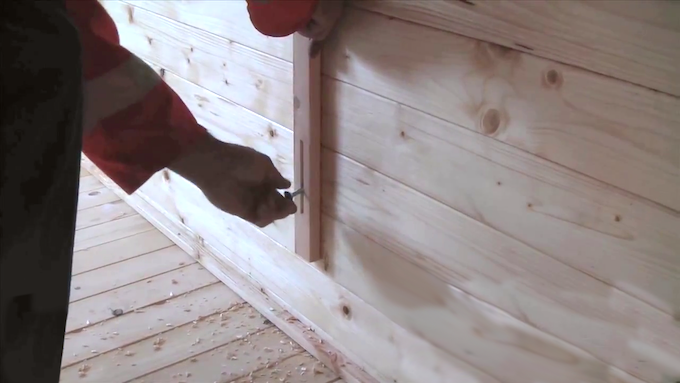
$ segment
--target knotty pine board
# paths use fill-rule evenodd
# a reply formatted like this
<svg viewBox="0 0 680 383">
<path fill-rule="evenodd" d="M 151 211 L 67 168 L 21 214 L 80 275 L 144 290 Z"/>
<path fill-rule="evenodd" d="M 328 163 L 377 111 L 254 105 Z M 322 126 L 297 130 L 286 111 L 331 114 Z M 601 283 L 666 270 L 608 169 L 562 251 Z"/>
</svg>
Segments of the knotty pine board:
<svg viewBox="0 0 680 383">
<path fill-rule="evenodd" d="M 269 156 L 276 167 L 286 179 L 294 181 L 293 166 L 293 135 L 291 131 L 225 99 L 216 94 L 186 80 L 167 70 L 163 71 L 157 65 L 149 63 L 153 68 L 163 75 L 165 82 L 180 96 L 199 123 L 203 126 L 214 136 L 222 141 L 251 147 Z M 291 215 L 285 219 L 277 221 L 261 230 L 273 239 L 290 250 L 294 250 L 295 230 L 295 216 Z M 142 189 L 154 193 L 147 186 Z"/>
<path fill-rule="evenodd" d="M 77 212 L 76 229 L 81 229 L 93 226 L 102 223 L 114 220 L 128 217 L 135 214 L 134 209 L 120 200 L 91 207 Z"/>
<path fill-rule="evenodd" d="M 105 188 L 101 187 L 101 188 L 94 190 L 83 192 L 79 192 L 78 197 L 79 204 L 77 209 L 79 212 L 83 210 L 102 205 L 108 203 L 114 202 L 118 199 L 113 192 Z"/>
<path fill-rule="evenodd" d="M 680 212 L 680 98 L 671 96 L 496 45 L 361 10 L 348 10 L 334 36 L 324 46 L 324 74 L 490 137 L 674 209 Z"/>
<path fill-rule="evenodd" d="M 173 245 L 172 241 L 158 231 L 150 231 L 134 235 L 96 246 L 91 247 L 88 249 L 75 252 L 73 258 L 72 274 L 75 276 L 81 273 L 103 267 L 154 251 L 169 247 Z"/>
<path fill-rule="evenodd" d="M 670 314 L 680 312 L 680 298 L 675 292 L 680 286 L 680 230 L 680 215 L 674 212 L 504 144 L 354 87 L 327 78 L 324 84 L 324 145 L 423 193 L 486 225 L 582 271 L 630 293 Z M 363 220 L 368 213 L 358 210 L 355 219 Z M 369 187 L 362 195 L 368 197 L 375 194 Z"/>
<path fill-rule="evenodd" d="M 193 259 L 187 259 L 186 253 L 180 248 L 174 246 L 145 254 L 78 275 L 73 276 L 71 282 L 70 302 L 74 302 L 130 284 L 144 278 L 148 278 L 163 274 L 181 268 L 185 265 L 194 263 Z"/>
<path fill-rule="evenodd" d="M 526 381 L 531 377 L 546 377 L 554 375 L 562 377 L 557 382 L 569 382 L 579 378 L 588 378 L 600 373 L 604 376 L 618 376 L 622 381 L 637 382 L 638 380 L 593 358 L 584 352 L 553 337 L 534 329 L 526 324 L 507 315 L 496 308 L 473 300 L 472 308 L 464 309 L 472 314 L 462 317 L 453 316 L 447 317 L 449 329 L 446 335 L 439 333 L 447 328 L 442 326 L 432 327 L 428 330 L 419 327 L 416 333 L 433 343 L 436 347 L 441 348 L 495 378 L 500 379 L 509 366 L 515 366 L 525 373 L 517 375 L 516 382 Z M 253 238 L 241 231 L 250 225 L 239 225 L 239 220 L 229 216 L 216 214 L 215 209 L 201 195 L 197 188 L 174 174 L 170 179 L 174 183 L 175 203 L 187 226 L 200 235 L 204 242 L 226 244 L 235 253 L 247 254 L 252 258 L 253 252 L 257 251 L 257 242 L 242 240 L 236 242 L 236 238 Z M 295 284 L 301 284 L 291 280 L 292 276 L 277 275 L 275 282 L 271 281 L 266 285 L 272 290 L 272 283 L 281 283 L 281 289 L 296 290 Z M 474 325 L 489 312 L 486 331 L 495 335 L 490 338 L 473 333 Z M 464 293 L 458 299 L 450 303 L 452 311 L 459 312 L 469 304 L 470 297 Z M 542 354 L 541 350 L 548 355 L 560 354 L 573 362 L 565 363 L 560 356 L 557 361 L 548 362 Z M 470 357 L 464 352 L 464 348 L 473 348 L 475 355 L 484 355 L 483 364 L 474 364 L 481 362 Z M 263 271 L 259 268 L 249 266 L 247 262 L 243 267 L 245 272 L 252 276 Z M 542 345 L 535 351 L 522 350 L 525 341 Z M 503 345 L 500 338 L 515 339 L 514 345 Z M 351 308 L 346 315 L 343 308 L 338 308 L 341 316 L 351 315 Z M 545 368 L 537 370 L 529 367 L 541 363 Z M 439 336 L 438 340 L 433 339 L 432 332 L 436 329 Z M 299 290 L 307 296 L 312 291 L 302 290 L 302 285 Z M 401 322 L 401 318 L 389 317 L 393 321 Z M 271 256 L 278 260 L 282 255 Z"/>
<path fill-rule="evenodd" d="M 436 0 L 424 1 L 374 0 L 361 0 L 352 2 L 354 6 L 461 34 L 484 41 L 489 41 L 538 56 L 570 64 L 680 97 L 680 4 L 676 1 L 655 0 L 641 1 L 554 1 L 550 0 L 516 1 L 484 1 L 476 0 L 454 1 Z"/>
<path fill-rule="evenodd" d="M 263 35 L 254 28 L 250 20 L 245 1 L 215 1 L 211 0 L 171 1 L 159 1 L 155 0 L 147 1 L 130 0 L 124 2 L 139 8 L 147 10 L 184 24 L 207 31 L 221 37 L 292 63 L 292 38 L 274 38 Z"/>
<path fill-rule="evenodd" d="M 132 235 L 141 233 L 153 230 L 153 226 L 148 223 L 144 218 L 137 215 L 133 215 L 128 217 L 94 226 L 76 230 L 74 242 L 74 253 L 83 250 Z M 110 189 L 101 189 L 105 191 Z"/>
<path fill-rule="evenodd" d="M 322 271 L 274 242 L 254 227 L 237 220 L 212 220 L 210 231 L 223 233 L 218 240 L 205 239 L 198 225 L 203 218 L 200 207 L 190 209 L 196 219 L 181 221 L 173 206 L 163 208 L 139 192 L 129 197 L 85 158 L 85 166 L 132 206 L 178 244 L 224 281 L 229 281 L 230 287 L 247 292 L 246 300 L 275 307 L 275 311 L 263 313 L 279 327 L 289 329 L 289 335 L 329 366 L 333 365 L 338 373 L 343 374 L 349 369 L 357 369 L 360 379 L 350 379 L 353 375 L 340 375 L 349 383 L 368 383 L 378 381 L 420 382 L 424 379 L 431 382 L 445 382 L 452 377 L 463 383 L 500 383 L 488 375 L 434 347 L 417 336 L 404 330 L 365 302 L 324 275 Z M 290 326 L 298 320 L 313 330 L 305 334 Z M 179 192 L 173 188 L 173 194 L 163 201 L 177 201 Z M 361 375 L 361 367 L 370 373 L 376 380 Z M 351 315 L 345 315 L 342 307 L 346 307 Z M 317 340 L 304 344 L 308 337 Z M 287 311 L 295 316 L 282 315 Z M 166 194 L 170 190 L 158 188 Z"/>
<path fill-rule="evenodd" d="M 150 61 L 214 92 L 287 128 L 292 129 L 293 108 L 292 91 L 292 63 L 266 54 L 203 30 L 186 25 L 119 1 L 106 1 L 102 3 L 117 25 L 122 45 L 143 59 Z"/>
</svg>

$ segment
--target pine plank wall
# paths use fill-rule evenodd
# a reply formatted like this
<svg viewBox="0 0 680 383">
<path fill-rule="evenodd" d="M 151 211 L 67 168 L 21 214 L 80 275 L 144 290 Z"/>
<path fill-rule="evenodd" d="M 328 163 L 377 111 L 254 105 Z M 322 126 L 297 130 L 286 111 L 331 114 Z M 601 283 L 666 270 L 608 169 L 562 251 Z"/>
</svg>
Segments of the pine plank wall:
<svg viewBox="0 0 680 383">
<path fill-rule="evenodd" d="M 160 172 L 135 195 L 123 198 L 260 311 L 275 301 L 291 315 L 274 322 L 348 382 L 435 383 L 675 383 L 680 380 L 680 2 L 661 0 L 639 1 L 415 1 L 369 0 L 351 2 L 338 29 L 323 49 L 323 260 L 310 265 L 293 253 L 294 219 L 290 217 L 262 230 L 215 210 L 194 186 L 170 171 Z M 253 147 L 269 155 L 287 178 L 293 175 L 292 38 L 274 39 L 259 35 L 251 25 L 243 1 L 101 1 L 118 25 L 122 44 L 153 66 L 193 110 L 197 119 L 219 139 Z M 306 341 L 296 333 L 301 326 L 313 328 L 319 341 Z"/>
</svg>

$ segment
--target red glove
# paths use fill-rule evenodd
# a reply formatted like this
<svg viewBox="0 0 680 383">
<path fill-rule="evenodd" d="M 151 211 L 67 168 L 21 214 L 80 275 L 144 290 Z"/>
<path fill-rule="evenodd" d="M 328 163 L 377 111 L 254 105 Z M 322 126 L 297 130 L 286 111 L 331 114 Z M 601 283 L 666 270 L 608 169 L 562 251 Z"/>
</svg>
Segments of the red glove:
<svg viewBox="0 0 680 383">
<path fill-rule="evenodd" d="M 288 36 L 302 29 L 311 21 L 317 6 L 320 0 L 247 0 L 247 7 L 251 21 L 255 28 L 262 34 L 273 37 L 283 37 Z"/>
</svg>

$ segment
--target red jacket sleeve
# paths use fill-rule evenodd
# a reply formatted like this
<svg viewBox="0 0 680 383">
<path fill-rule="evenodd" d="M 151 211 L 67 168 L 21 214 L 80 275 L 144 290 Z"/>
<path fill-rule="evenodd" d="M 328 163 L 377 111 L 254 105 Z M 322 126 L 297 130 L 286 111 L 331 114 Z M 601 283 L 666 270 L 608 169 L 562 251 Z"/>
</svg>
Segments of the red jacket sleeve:
<svg viewBox="0 0 680 383">
<path fill-rule="evenodd" d="M 207 135 L 206 130 L 198 124 L 186 106 L 179 97 L 149 66 L 120 45 L 117 30 L 114 22 L 97 0 L 66 0 L 67 11 L 80 33 L 83 69 L 85 78 L 84 101 L 84 119 L 83 152 L 109 177 L 128 193 L 132 193 L 148 180 L 153 174 L 169 165 L 194 143 Z"/>
<path fill-rule="evenodd" d="M 312 18 L 318 3 L 321 0 L 246 0 L 248 10 L 252 24 L 262 34 L 272 37 L 284 37 L 292 34 L 306 26 Z"/>
</svg>

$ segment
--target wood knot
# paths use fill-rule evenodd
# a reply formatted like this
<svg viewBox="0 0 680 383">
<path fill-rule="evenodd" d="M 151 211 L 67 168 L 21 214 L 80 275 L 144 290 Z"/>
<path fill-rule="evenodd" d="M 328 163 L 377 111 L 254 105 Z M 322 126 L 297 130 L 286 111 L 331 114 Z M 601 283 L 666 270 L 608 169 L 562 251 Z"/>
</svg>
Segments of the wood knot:
<svg viewBox="0 0 680 383">
<path fill-rule="evenodd" d="M 502 117 L 500 112 L 496 109 L 488 109 L 482 117 L 481 124 L 481 129 L 483 134 L 488 135 L 493 135 L 498 132 L 499 128 L 501 127 Z"/>
<path fill-rule="evenodd" d="M 621 216 L 617 214 L 618 215 L 615 215 L 614 219 L 616 222 L 620 222 L 622 219 L 622 217 Z"/>
<path fill-rule="evenodd" d="M 563 80 L 562 75 L 558 71 L 554 69 L 550 69 L 544 73 L 543 80 L 544 86 L 551 88 L 558 88 L 562 86 Z"/>
<path fill-rule="evenodd" d="M 351 312 L 350 308 L 346 305 L 343 305 L 342 307 L 342 311 L 345 317 L 348 318 L 351 316 Z"/>
<path fill-rule="evenodd" d="M 159 71 L 160 77 L 163 78 L 165 77 L 166 71 L 164 68 L 161 68 Z"/>
<path fill-rule="evenodd" d="M 405 138 L 406 138 L 406 133 L 404 131 L 400 131 L 400 137 Z"/>
<path fill-rule="evenodd" d="M 167 182 L 171 181 L 170 180 L 170 174 L 168 170 L 166 168 L 162 173 L 163 179 Z"/>
<path fill-rule="evenodd" d="M 133 6 L 129 6 L 127 7 L 128 21 L 129 23 L 133 23 L 134 21 L 134 8 Z"/>
<path fill-rule="evenodd" d="M 294 109 L 297 110 L 301 107 L 301 103 L 300 99 L 296 96 L 294 96 Z"/>
<path fill-rule="evenodd" d="M 100 194 L 100 192 L 98 191 L 94 191 L 87 194 L 90 196 L 95 196 Z"/>
<path fill-rule="evenodd" d="M 268 135 L 272 138 L 276 137 L 277 135 L 276 131 L 270 126 L 268 128 Z"/>
</svg>

